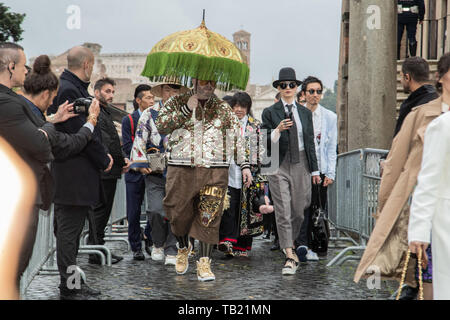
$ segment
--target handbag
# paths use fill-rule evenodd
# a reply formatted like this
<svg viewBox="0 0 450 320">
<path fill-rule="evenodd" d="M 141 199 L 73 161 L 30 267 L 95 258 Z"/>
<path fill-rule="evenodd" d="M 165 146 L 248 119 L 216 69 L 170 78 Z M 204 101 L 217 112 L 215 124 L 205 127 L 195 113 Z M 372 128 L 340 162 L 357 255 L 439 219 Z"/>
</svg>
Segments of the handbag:
<svg viewBox="0 0 450 320">
<path fill-rule="evenodd" d="M 417 255 L 418 257 L 418 261 L 419 281 L 419 300 L 424 300 L 423 293 L 423 286 L 422 265 L 422 250 L 420 247 Z M 409 248 L 406 256 L 401 278 L 400 285 L 396 299 L 397 301 L 400 298 L 405 279 L 409 261 L 411 254 Z"/>
<path fill-rule="evenodd" d="M 311 205 L 311 242 L 313 251 L 319 253 L 323 253 L 327 252 L 330 235 L 330 230 L 329 223 L 326 210 L 322 208 L 322 205 L 320 199 L 320 186 L 314 186 L 318 189 L 316 193 L 317 197 L 316 201 Z"/>
<path fill-rule="evenodd" d="M 159 149 L 155 148 L 149 148 L 147 151 L 147 158 L 149 165 L 150 170 L 151 169 L 152 173 L 163 173 L 166 167 L 166 158 L 164 153 L 161 153 Z M 156 151 L 153 153 L 151 152 Z"/>
</svg>

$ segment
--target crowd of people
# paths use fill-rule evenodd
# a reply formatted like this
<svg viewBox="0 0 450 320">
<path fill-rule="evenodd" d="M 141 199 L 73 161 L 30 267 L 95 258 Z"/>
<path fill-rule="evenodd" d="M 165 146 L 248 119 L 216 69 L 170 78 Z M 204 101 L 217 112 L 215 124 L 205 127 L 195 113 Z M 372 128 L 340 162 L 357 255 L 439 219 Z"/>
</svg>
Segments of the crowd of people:
<svg viewBox="0 0 450 320">
<path fill-rule="evenodd" d="M 32 68 L 27 68 L 24 48 L 12 43 L 1 43 L 0 48 L 0 136 L 8 142 L 33 171 L 38 188 L 18 267 L 17 282 L 27 267 L 35 241 L 39 210 L 48 210 L 54 203 L 57 262 L 60 275 L 60 295 L 63 300 L 97 295 L 101 293 L 82 282 L 80 289 L 69 286 L 69 267 L 76 265 L 80 236 L 87 218 L 89 225 L 89 244 L 103 245 L 106 227 L 110 217 L 118 180 L 125 174 L 128 233 L 134 260 L 145 261 L 142 243 L 148 256 L 156 263 L 160 261 L 180 275 L 187 273 L 190 260 L 196 257 L 197 277 L 199 281 L 214 281 L 211 254 L 216 248 L 227 258 L 250 259 L 254 237 L 276 235 L 271 250 L 279 250 L 285 257 L 280 273 L 286 276 L 295 274 L 301 262 L 316 261 L 327 255 L 327 244 L 313 242 L 313 220 L 318 208 L 327 208 L 327 187 L 335 182 L 337 155 L 337 115 L 320 105 L 323 89 L 321 79 L 311 76 L 299 81 L 293 68 L 282 68 L 272 86 L 279 91 L 272 105 L 263 110 L 261 122 L 253 117 L 251 98 L 247 92 L 237 91 L 220 99 L 215 93 L 216 81 L 192 79 L 192 89 L 173 79 L 151 85 L 140 85 L 135 89 L 134 112 L 123 118 L 120 137 L 108 107 L 114 100 L 115 81 L 104 77 L 94 84 L 93 97 L 88 92 L 95 58 L 89 48 L 73 47 L 68 54 L 68 66 L 59 79 L 52 73 L 49 56 L 37 57 Z M 391 149 L 381 164 L 382 172 L 375 226 L 355 275 L 355 282 L 368 275 L 373 266 L 377 266 L 383 277 L 406 282 L 401 299 L 415 299 L 422 283 L 425 300 L 449 298 L 447 286 L 449 276 L 445 266 L 449 256 L 445 248 L 448 198 L 447 177 L 448 131 L 450 96 L 450 52 L 438 61 L 437 88 L 429 83 L 429 64 L 420 57 L 406 58 L 402 65 L 401 79 L 405 92 L 410 93 L 401 106 Z M 141 210 L 145 194 L 147 199 L 145 209 L 148 219 L 145 231 L 141 226 Z M 90 255 L 88 263 L 101 264 L 98 256 Z M 404 262 L 410 251 L 412 255 L 405 275 Z M 112 254 L 112 263 L 119 263 L 124 257 Z M 416 265 L 419 257 L 425 263 Z M 12 88 L 22 88 L 19 93 Z"/>
<path fill-rule="evenodd" d="M 0 48 L 0 102 L 1 118 L 0 135 L 5 138 L 33 170 L 39 185 L 17 276 L 18 280 L 28 265 L 36 235 L 39 210 L 48 210 L 54 203 L 57 262 L 60 275 L 60 295 L 62 300 L 97 295 L 101 293 L 83 282 L 78 289 L 68 285 L 70 265 L 75 267 L 81 234 L 87 218 L 89 225 L 89 244 L 103 246 L 106 227 L 111 214 L 118 179 L 125 175 L 128 233 L 134 261 L 146 260 L 141 243 L 153 261 L 163 261 L 180 275 L 187 273 L 190 257 L 199 256 L 196 262 L 198 281 L 216 280 L 211 268 L 211 256 L 215 248 L 228 257 L 250 257 L 254 236 L 276 234 L 272 250 L 281 250 L 287 258 L 281 269 L 283 275 L 295 274 L 300 261 L 318 260 L 317 252 L 311 251 L 311 202 L 320 201 L 322 206 L 326 206 L 326 188 L 335 180 L 337 124 L 337 116 L 319 104 L 323 93 L 323 83 L 317 78 L 311 76 L 300 82 L 292 68 L 283 68 L 273 86 L 279 91 L 273 105 L 264 110 L 261 122 L 252 116 L 252 98 L 246 92 L 238 91 L 221 99 L 215 93 L 216 81 L 192 79 L 192 88 L 185 87 L 175 80 L 140 86 L 135 89 L 134 112 L 123 118 L 120 137 L 108 107 L 114 100 L 115 84 L 114 79 L 102 78 L 93 85 L 93 97 L 88 90 L 95 61 L 93 53 L 86 47 L 75 47 L 68 51 L 68 66 L 58 79 L 52 71 L 49 56 L 38 56 L 32 68 L 27 67 L 24 49 L 15 43 L 1 43 Z M 271 166 L 262 160 L 264 155 L 281 163 L 275 171 L 265 174 L 262 168 Z M 145 193 L 147 200 L 145 207 L 148 219 L 145 231 L 141 226 L 141 209 Z M 88 263 L 101 264 L 98 256 L 90 255 Z M 112 253 L 112 263 L 119 263 L 124 258 Z M 19 93 L 12 88 L 23 88 Z M 326 249 L 318 254 L 326 255 Z"/>
</svg>

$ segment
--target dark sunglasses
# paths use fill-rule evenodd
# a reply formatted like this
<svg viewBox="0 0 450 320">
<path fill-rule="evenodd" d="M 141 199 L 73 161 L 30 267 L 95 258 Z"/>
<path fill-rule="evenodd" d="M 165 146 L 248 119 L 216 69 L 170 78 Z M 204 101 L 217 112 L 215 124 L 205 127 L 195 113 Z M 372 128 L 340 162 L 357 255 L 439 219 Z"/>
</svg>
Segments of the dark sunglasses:
<svg viewBox="0 0 450 320">
<path fill-rule="evenodd" d="M 312 95 L 317 92 L 318 95 L 321 95 L 323 91 L 324 90 L 317 90 L 311 89 L 306 91 L 308 92 Z"/>
<path fill-rule="evenodd" d="M 297 83 L 296 82 L 292 82 L 288 83 L 283 82 L 279 84 L 280 88 L 283 90 L 284 90 L 289 86 L 290 89 L 293 89 L 297 87 Z"/>
<path fill-rule="evenodd" d="M 209 84 L 214 87 L 216 86 L 216 81 L 210 80 L 198 80 L 198 84 L 201 86 L 205 86 Z"/>
</svg>

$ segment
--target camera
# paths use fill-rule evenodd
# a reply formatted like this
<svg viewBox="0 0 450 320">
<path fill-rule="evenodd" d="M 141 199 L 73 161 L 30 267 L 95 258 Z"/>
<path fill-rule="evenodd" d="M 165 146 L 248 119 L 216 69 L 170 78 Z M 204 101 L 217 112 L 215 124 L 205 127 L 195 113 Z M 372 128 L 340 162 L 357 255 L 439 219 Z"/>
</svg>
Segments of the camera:
<svg viewBox="0 0 450 320">
<path fill-rule="evenodd" d="M 81 114 L 88 115 L 90 105 L 92 104 L 92 99 L 90 98 L 79 98 L 75 100 L 73 104 L 73 112 L 76 114 Z"/>
</svg>

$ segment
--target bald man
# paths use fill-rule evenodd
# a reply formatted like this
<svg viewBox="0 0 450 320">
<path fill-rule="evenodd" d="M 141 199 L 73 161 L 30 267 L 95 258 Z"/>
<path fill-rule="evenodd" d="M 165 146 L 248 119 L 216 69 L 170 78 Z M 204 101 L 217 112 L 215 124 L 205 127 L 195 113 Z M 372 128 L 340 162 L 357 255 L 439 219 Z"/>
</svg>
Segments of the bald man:
<svg viewBox="0 0 450 320">
<path fill-rule="evenodd" d="M 62 299 L 77 299 L 100 294 L 100 292 L 84 285 L 81 289 L 72 287 L 70 279 L 71 273 L 67 273 L 68 267 L 75 266 L 79 243 L 79 239 L 91 206 L 97 205 L 100 201 L 102 192 L 100 180 L 100 171 L 109 172 L 113 163 L 112 158 L 102 144 L 101 132 L 97 125 L 93 133 L 92 139 L 81 153 L 61 161 L 55 161 L 52 166 L 52 171 L 55 182 L 55 233 L 57 240 L 56 246 L 57 254 L 57 262 L 61 280 L 60 289 L 60 295 Z M 89 49 L 82 47 L 75 47 L 68 52 L 68 69 L 64 70 L 60 78 L 60 86 L 53 105 L 60 106 L 62 101 L 71 103 L 78 98 L 89 98 L 88 88 L 94 65 L 94 55 Z M 87 115 L 82 114 L 56 126 L 57 130 L 66 133 L 76 133 L 85 124 Z"/>
</svg>

